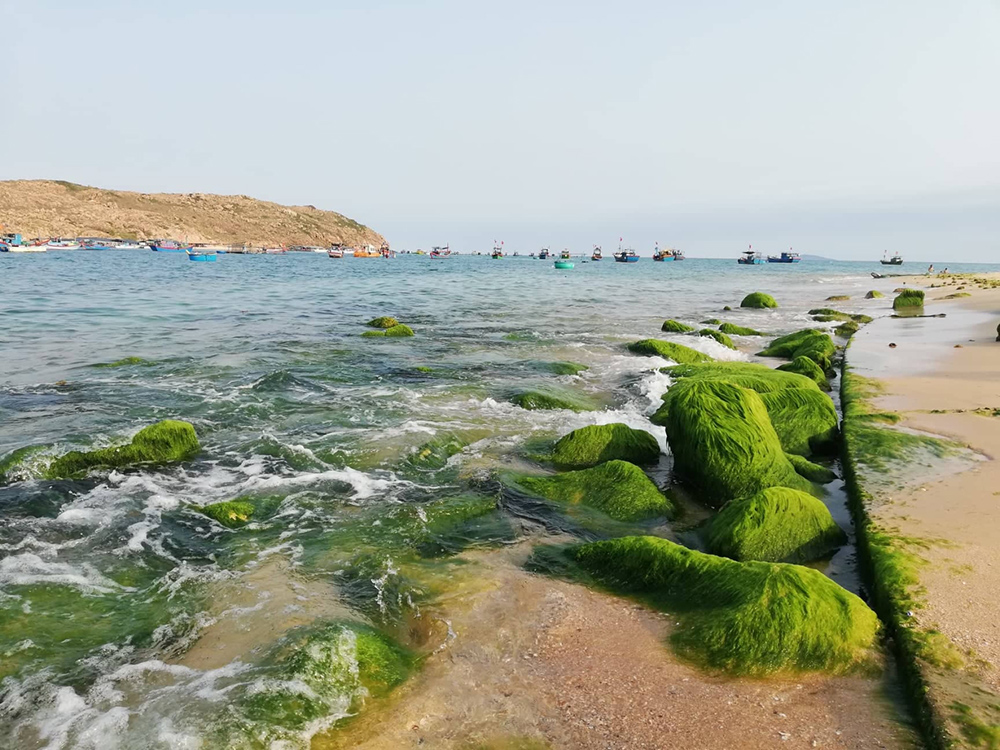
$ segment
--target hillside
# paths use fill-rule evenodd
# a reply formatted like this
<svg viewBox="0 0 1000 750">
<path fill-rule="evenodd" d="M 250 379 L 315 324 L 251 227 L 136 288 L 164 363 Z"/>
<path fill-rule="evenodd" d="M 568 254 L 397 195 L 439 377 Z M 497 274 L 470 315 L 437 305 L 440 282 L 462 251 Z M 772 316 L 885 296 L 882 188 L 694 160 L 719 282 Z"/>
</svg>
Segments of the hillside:
<svg viewBox="0 0 1000 750">
<path fill-rule="evenodd" d="M 7 232 L 18 232 L 27 237 L 57 237 L 102 236 L 132 239 L 171 238 L 193 242 L 262 245 L 328 245 L 334 242 L 350 245 L 379 244 L 384 240 L 378 233 L 340 214 L 307 206 L 288 207 L 243 196 L 227 196 L 200 194 L 152 194 L 106 190 L 60 181 L 34 180 L 0 181 L 0 222 Z"/>
</svg>

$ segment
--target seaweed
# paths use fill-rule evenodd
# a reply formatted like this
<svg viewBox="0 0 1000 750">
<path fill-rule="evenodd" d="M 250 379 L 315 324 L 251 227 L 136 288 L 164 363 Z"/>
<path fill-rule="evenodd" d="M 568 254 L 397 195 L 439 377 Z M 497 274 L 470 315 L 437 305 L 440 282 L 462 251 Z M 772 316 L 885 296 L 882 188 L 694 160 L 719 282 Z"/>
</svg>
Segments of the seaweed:
<svg viewBox="0 0 1000 750">
<path fill-rule="evenodd" d="M 607 461 L 622 460 L 641 465 L 656 463 L 659 459 L 660 449 L 656 439 L 648 432 L 633 429 L 622 423 L 615 423 L 604 425 L 592 425 L 575 430 L 559 439 L 554 446 L 551 456 L 552 464 L 561 469 L 579 469 L 588 468 Z"/>
<path fill-rule="evenodd" d="M 832 357 L 836 351 L 836 347 L 828 334 L 816 329 L 804 329 L 799 331 L 777 338 L 763 351 L 759 352 L 759 356 L 792 359 L 802 356 L 810 358 L 825 371 L 830 369 Z"/>
<path fill-rule="evenodd" d="M 829 390 L 829 383 L 826 374 L 822 368 L 810 358 L 804 356 L 800 356 L 795 358 L 790 362 L 780 365 L 776 369 L 779 371 L 784 371 L 798 374 L 808 378 L 814 382 L 821 388 L 825 390 Z"/>
<path fill-rule="evenodd" d="M 786 456 L 798 474 L 811 482 L 818 484 L 827 484 L 837 479 L 836 473 L 824 466 L 812 462 L 800 455 L 786 453 Z"/>
</svg>

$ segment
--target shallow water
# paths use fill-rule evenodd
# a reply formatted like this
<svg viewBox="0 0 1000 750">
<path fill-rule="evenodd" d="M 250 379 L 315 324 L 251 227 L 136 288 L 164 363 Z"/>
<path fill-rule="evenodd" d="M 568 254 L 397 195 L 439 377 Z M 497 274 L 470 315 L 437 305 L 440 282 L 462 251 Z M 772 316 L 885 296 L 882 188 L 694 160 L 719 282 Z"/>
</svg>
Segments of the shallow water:
<svg viewBox="0 0 1000 750">
<path fill-rule="evenodd" d="M 44 445 L 49 453 L 108 444 L 155 420 L 180 417 L 195 424 L 204 450 L 197 460 L 166 470 L 106 473 L 74 481 L 22 480 L 0 489 L 0 733 L 13 747 L 196 747 L 204 745 L 300 747 L 357 709 L 368 688 L 358 683 L 355 637 L 341 632 L 329 654 L 344 675 L 333 687 L 287 676 L 281 649 L 314 636 L 326 623 L 361 622 L 376 626 L 419 654 L 446 647 L 452 634 L 436 611 L 462 565 L 456 551 L 566 534 L 589 538 L 617 531 L 586 513 L 565 513 L 501 487 L 501 472 L 527 465 L 527 447 L 586 424 L 622 422 L 651 431 L 665 448 L 664 430 L 647 422 L 670 380 L 654 369 L 667 361 L 628 355 L 622 343 L 657 336 L 665 317 L 695 324 L 711 316 L 778 334 L 812 323 L 805 311 L 837 293 L 854 299 L 829 306 L 876 315 L 889 314 L 889 300 L 860 300 L 867 289 L 892 290 L 894 282 L 869 278 L 877 264 L 805 262 L 798 266 L 741 267 L 730 261 L 688 260 L 682 263 L 581 263 L 568 272 L 529 258 L 331 260 L 322 255 L 222 256 L 214 265 L 190 264 L 184 256 L 121 252 L 0 256 L 0 456 L 25 445 Z M 535 386 L 560 387 L 591 398 L 604 407 L 596 412 L 528 412 L 507 402 L 514 391 Z M 236 532 L 199 514 L 200 506 L 237 497 L 270 498 L 275 514 Z M 323 710 L 303 726 L 258 708 L 278 685 Z M 412 340 L 362 339 L 365 320 L 390 313 L 418 331 Z M 776 311 L 721 311 L 755 289 L 775 294 L 783 306 Z M 847 587 L 857 586 L 849 548 L 835 557 L 827 571 Z M 683 342 L 720 358 L 749 359 L 707 339 L 682 337 Z M 577 376 L 553 375 L 550 362 L 575 361 L 591 368 Z M 651 474 L 664 488 L 670 484 L 669 456 Z M 846 523 L 841 492 L 827 498 L 838 520 Z M 636 529 L 670 535 L 673 529 L 647 524 Z M 99 368 L 131 356 L 142 361 Z"/>
</svg>

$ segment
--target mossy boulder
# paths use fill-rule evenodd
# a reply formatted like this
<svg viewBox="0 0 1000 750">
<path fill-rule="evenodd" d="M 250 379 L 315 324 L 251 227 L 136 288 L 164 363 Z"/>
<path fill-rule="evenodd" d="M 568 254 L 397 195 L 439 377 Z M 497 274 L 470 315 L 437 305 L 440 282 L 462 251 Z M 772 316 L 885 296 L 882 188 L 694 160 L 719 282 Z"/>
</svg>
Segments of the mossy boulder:
<svg viewBox="0 0 1000 750">
<path fill-rule="evenodd" d="M 408 326 L 404 324 L 398 324 L 383 330 L 374 330 L 363 332 L 361 335 L 368 338 L 381 337 L 411 337 L 415 335 L 413 330 Z"/>
<path fill-rule="evenodd" d="M 554 362 L 546 363 L 546 368 L 554 374 L 562 376 L 572 375 L 576 375 L 590 368 L 586 365 L 565 361 Z"/>
<path fill-rule="evenodd" d="M 879 299 L 884 298 L 884 294 L 877 290 L 871 290 L 866 293 L 865 298 L 868 299 Z"/>
<path fill-rule="evenodd" d="M 209 504 L 198 509 L 203 514 L 211 518 L 227 528 L 235 529 L 243 527 L 252 522 L 264 520 L 276 510 L 283 500 L 280 496 L 274 496 L 259 498 L 245 496 L 226 501 Z"/>
<path fill-rule="evenodd" d="M 811 482 L 818 484 L 827 484 L 837 479 L 836 474 L 831 470 L 821 465 L 814 463 L 801 455 L 786 453 L 786 456 L 798 474 Z"/>
<path fill-rule="evenodd" d="M 510 399 L 511 403 L 528 410 L 557 410 L 588 411 L 595 408 L 594 404 L 587 399 L 547 390 L 528 390 L 516 394 Z"/>
<path fill-rule="evenodd" d="M 677 653 L 700 666 L 734 675 L 762 676 L 772 674 L 818 671 L 843 674 L 875 664 L 879 620 L 863 601 L 812 568 L 780 563 L 740 562 L 691 550 L 660 537 L 626 537 L 582 545 L 569 552 L 576 562 L 599 581 L 618 592 L 642 596 L 654 606 L 670 613 L 678 624 L 669 637 Z"/>
<path fill-rule="evenodd" d="M 915 308 L 923 307 L 925 295 L 923 290 L 903 288 L 893 300 L 893 310 L 911 310 Z"/>
<path fill-rule="evenodd" d="M 661 327 L 661 331 L 672 333 L 689 333 L 695 331 L 694 327 L 687 325 L 671 319 L 664 322 Z"/>
<path fill-rule="evenodd" d="M 785 486 L 808 491 L 811 485 L 798 475 L 786 456 L 761 396 L 752 390 L 721 381 L 695 379 L 677 384 L 668 391 L 667 410 L 664 422 L 676 472 L 695 487 L 707 504 L 718 507 L 732 499 L 750 495 L 772 486 Z"/>
<path fill-rule="evenodd" d="M 705 328 L 698 331 L 698 335 L 704 337 L 712 338 L 722 345 L 730 349 L 737 350 L 736 346 L 728 335 L 720 331 Z"/>
<path fill-rule="evenodd" d="M 656 440 L 651 434 L 642 430 L 633 429 L 622 423 L 614 423 L 605 425 L 592 425 L 575 430 L 559 439 L 552 450 L 551 459 L 556 467 L 562 469 L 585 469 L 611 460 L 624 460 L 641 466 L 658 462 L 661 451 Z"/>
<path fill-rule="evenodd" d="M 751 328 L 740 326 L 727 322 L 720 324 L 719 328 L 720 332 L 732 336 L 732 335 L 743 336 L 761 336 L 766 335 L 761 332 Z"/>
<path fill-rule="evenodd" d="M 696 350 L 676 343 L 652 339 L 648 339 L 629 344 L 627 348 L 631 353 L 647 356 L 659 356 L 681 364 L 705 362 L 711 361 L 712 357 Z"/>
<path fill-rule="evenodd" d="M 741 302 L 740 307 L 743 308 L 760 309 L 777 308 L 778 304 L 772 296 L 761 292 L 754 292 L 745 296 Z"/>
<path fill-rule="evenodd" d="M 759 353 L 760 356 L 793 359 L 803 356 L 810 358 L 825 371 L 830 370 L 832 358 L 836 351 L 836 347 L 831 337 L 825 332 L 814 329 L 804 329 L 797 332 L 780 337 L 772 341 L 768 347 Z"/>
<path fill-rule="evenodd" d="M 554 501 L 571 504 L 582 504 L 599 510 L 615 520 L 628 522 L 673 515 L 673 505 L 639 467 L 626 461 L 612 460 L 587 469 L 542 477 L 523 476 L 518 479 L 518 484 L 538 495 Z"/>
<path fill-rule="evenodd" d="M 846 321 L 840 324 L 834 329 L 837 335 L 843 338 L 851 338 L 860 328 L 859 323 L 853 321 Z"/>
<path fill-rule="evenodd" d="M 399 321 L 392 317 L 386 316 L 380 316 L 369 321 L 366 325 L 375 328 L 384 329 L 388 329 L 399 325 Z"/>
<path fill-rule="evenodd" d="M 191 459 L 200 452 L 200 445 L 193 426 L 188 422 L 173 420 L 165 420 L 146 427 L 139 431 L 129 444 L 85 452 L 75 451 L 68 453 L 52 462 L 43 474 L 50 479 L 71 478 L 81 476 L 94 469 L 121 469 L 144 465 L 166 465 Z"/>
<path fill-rule="evenodd" d="M 828 379 L 822 368 L 811 359 L 804 356 L 798 356 L 790 362 L 780 365 L 776 369 L 779 371 L 784 371 L 798 374 L 806 377 L 812 380 L 820 387 L 824 389 L 829 389 Z"/>
<path fill-rule="evenodd" d="M 726 505 L 711 521 L 706 530 L 707 549 L 715 554 L 741 561 L 752 561 L 805 563 L 825 557 L 846 542 L 846 535 L 834 521 L 828 509 L 821 501 L 806 493 L 785 487 L 772 487 L 752 496 L 736 500 Z"/>
</svg>

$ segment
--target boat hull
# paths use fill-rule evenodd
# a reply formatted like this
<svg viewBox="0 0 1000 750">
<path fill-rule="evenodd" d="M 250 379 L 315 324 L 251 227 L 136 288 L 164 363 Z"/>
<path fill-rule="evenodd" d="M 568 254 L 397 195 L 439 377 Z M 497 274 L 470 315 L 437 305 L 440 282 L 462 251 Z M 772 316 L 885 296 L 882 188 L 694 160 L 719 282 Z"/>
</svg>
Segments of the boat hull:
<svg viewBox="0 0 1000 750">
<path fill-rule="evenodd" d="M 153 252 L 168 253 L 178 253 L 182 254 L 187 252 L 189 248 L 183 247 L 174 247 L 153 245 L 149 247 Z"/>
<path fill-rule="evenodd" d="M 639 261 L 639 256 L 629 256 L 631 257 L 619 258 L 615 257 L 615 262 L 622 263 L 635 263 Z"/>
<path fill-rule="evenodd" d="M 574 262 L 569 261 L 558 260 L 554 262 L 554 267 L 557 269 L 574 269 Z"/>
<path fill-rule="evenodd" d="M 882 260 L 879 262 L 883 265 L 894 266 L 900 266 L 904 263 L 901 261 L 890 261 Z"/>
<path fill-rule="evenodd" d="M 196 262 L 215 262 L 217 258 L 216 254 L 204 254 L 188 253 L 188 260 Z"/>
<path fill-rule="evenodd" d="M 767 261 L 768 263 L 787 264 L 791 264 L 800 262 L 800 259 L 790 259 L 772 258 L 768 258 Z"/>
</svg>

